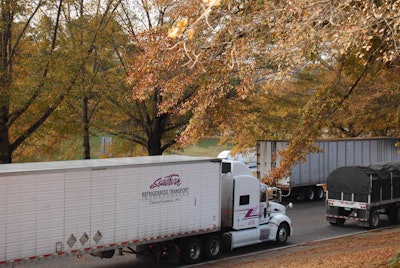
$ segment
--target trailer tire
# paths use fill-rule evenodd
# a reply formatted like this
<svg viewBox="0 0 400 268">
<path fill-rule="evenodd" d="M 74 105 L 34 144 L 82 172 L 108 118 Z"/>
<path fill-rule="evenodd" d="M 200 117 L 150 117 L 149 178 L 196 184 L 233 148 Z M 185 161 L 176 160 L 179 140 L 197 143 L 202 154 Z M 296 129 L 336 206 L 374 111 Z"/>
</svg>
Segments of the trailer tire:
<svg viewBox="0 0 400 268">
<path fill-rule="evenodd" d="M 400 224 L 400 205 L 399 205 L 395 208 L 397 208 L 395 211 L 395 222 L 396 220 L 395 224 Z"/>
<path fill-rule="evenodd" d="M 314 187 L 307 187 L 304 191 L 305 195 L 304 193 L 304 200 L 307 201 L 313 201 L 315 198 L 315 192 L 313 188 Z"/>
<path fill-rule="evenodd" d="M 372 210 L 374 211 L 371 211 L 369 219 L 369 228 L 373 229 L 378 228 L 380 224 L 380 220 L 379 213 L 377 210 Z"/>
<path fill-rule="evenodd" d="M 109 250 L 103 251 L 101 252 L 101 256 L 104 258 L 109 259 L 113 257 L 115 253 L 115 252 L 114 248 L 113 250 Z"/>
<path fill-rule="evenodd" d="M 322 200 L 324 198 L 325 194 L 324 189 L 320 186 L 316 186 L 314 190 L 315 190 L 316 201 L 317 200 Z"/>
<path fill-rule="evenodd" d="M 336 218 L 334 222 L 330 222 L 331 225 L 338 226 L 343 226 L 346 220 L 341 218 Z"/>
<path fill-rule="evenodd" d="M 279 225 L 276 236 L 276 240 L 275 242 L 280 245 L 281 245 L 285 244 L 288 238 L 289 234 L 289 228 L 287 223 L 283 223 Z"/>
<path fill-rule="evenodd" d="M 209 235 L 211 236 L 206 236 L 203 242 L 203 247 L 204 257 L 208 260 L 212 260 L 216 259 L 220 256 L 221 252 L 222 246 L 221 238 L 217 235 Z"/>
<path fill-rule="evenodd" d="M 199 262 L 202 256 L 203 251 L 202 250 L 202 244 L 200 239 L 196 238 L 189 238 L 183 242 L 182 254 L 182 258 L 185 263 L 189 264 L 193 264 Z"/>
<path fill-rule="evenodd" d="M 388 217 L 391 224 L 399 224 L 400 222 L 400 205 L 396 205 L 396 206 L 391 207 L 388 212 Z"/>
</svg>

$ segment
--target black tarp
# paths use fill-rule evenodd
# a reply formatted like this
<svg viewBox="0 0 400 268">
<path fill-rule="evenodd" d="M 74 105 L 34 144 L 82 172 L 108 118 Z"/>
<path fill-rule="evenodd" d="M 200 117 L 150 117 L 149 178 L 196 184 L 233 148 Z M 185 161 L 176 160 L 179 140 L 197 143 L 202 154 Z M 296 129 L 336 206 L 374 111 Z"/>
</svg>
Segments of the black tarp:
<svg viewBox="0 0 400 268">
<path fill-rule="evenodd" d="M 327 187 L 329 198 L 336 199 L 340 199 L 343 192 L 343 199 L 351 202 L 352 194 L 354 194 L 354 201 L 367 202 L 369 193 L 371 196 L 371 202 L 391 199 L 392 198 L 400 198 L 400 162 L 390 162 L 386 163 L 375 163 L 364 166 L 347 166 L 339 168 L 330 173 L 327 179 Z M 393 194 L 392 191 L 392 182 L 393 184 Z M 371 185 L 371 177 L 372 179 L 372 188 Z"/>
</svg>

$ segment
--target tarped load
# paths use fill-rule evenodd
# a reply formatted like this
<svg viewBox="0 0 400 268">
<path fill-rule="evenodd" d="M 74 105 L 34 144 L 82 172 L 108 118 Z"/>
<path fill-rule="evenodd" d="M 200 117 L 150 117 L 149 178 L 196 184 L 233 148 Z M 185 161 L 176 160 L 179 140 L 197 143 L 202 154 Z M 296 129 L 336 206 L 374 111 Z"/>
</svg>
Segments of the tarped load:
<svg viewBox="0 0 400 268">
<path fill-rule="evenodd" d="M 327 181 L 328 198 L 341 200 L 343 195 L 343 200 L 362 202 L 368 202 L 368 195 L 371 195 L 371 202 L 375 202 L 385 200 L 389 200 L 395 198 L 400 198 L 400 162 L 390 162 L 386 163 L 376 163 L 364 166 L 347 166 L 338 168 L 329 174 Z"/>
</svg>

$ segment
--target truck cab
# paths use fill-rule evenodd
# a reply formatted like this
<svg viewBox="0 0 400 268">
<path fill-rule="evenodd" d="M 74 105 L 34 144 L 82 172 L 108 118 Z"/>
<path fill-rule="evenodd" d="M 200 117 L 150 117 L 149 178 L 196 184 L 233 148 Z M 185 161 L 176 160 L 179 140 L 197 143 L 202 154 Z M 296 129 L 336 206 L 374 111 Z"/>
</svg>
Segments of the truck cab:
<svg viewBox="0 0 400 268">
<path fill-rule="evenodd" d="M 243 163 L 236 161 L 223 161 L 222 166 L 222 185 L 221 208 L 221 223 L 224 231 L 223 240 L 225 246 L 231 249 L 252 244 L 260 243 L 266 241 L 275 241 L 280 244 L 284 244 L 293 231 L 291 221 L 286 215 L 286 208 L 282 205 L 268 200 L 268 186 L 260 182 Z"/>
</svg>

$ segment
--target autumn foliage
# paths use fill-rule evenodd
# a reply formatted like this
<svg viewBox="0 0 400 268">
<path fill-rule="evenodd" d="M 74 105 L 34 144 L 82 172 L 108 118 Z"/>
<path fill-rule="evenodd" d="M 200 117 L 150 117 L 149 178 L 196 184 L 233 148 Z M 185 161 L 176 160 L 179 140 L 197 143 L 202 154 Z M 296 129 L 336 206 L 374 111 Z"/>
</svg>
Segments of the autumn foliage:
<svg viewBox="0 0 400 268">
<path fill-rule="evenodd" d="M 10 162 L 14 153 L 22 160 L 25 154 L 36 154 L 35 148 L 49 147 L 41 153 L 54 153 L 58 138 L 75 139 L 74 135 L 83 136 L 85 147 L 89 146 L 89 137 L 98 133 L 114 135 L 146 148 L 152 153 L 162 153 L 173 145 L 180 147 L 193 143 L 206 136 L 215 135 L 221 137 L 221 142 L 233 142 L 237 150 L 255 146 L 257 139 L 282 139 L 290 141 L 281 170 L 274 171 L 274 177 L 283 176 L 292 164 L 303 159 L 317 138 L 333 137 L 399 135 L 399 40 L 400 10 L 398 1 L 316 1 L 273 1 L 203 0 L 199 1 L 173 0 L 109 1 L 105 4 L 97 1 L 14 1 L 4 0 L 1 6 L 2 15 L 0 28 L 2 53 L 0 105 L 0 162 Z"/>
<path fill-rule="evenodd" d="M 240 148 L 254 146 L 256 139 L 271 139 L 275 138 L 289 140 L 289 147 L 284 153 L 284 161 L 280 169 L 273 172 L 270 179 L 284 176 L 295 162 L 302 161 L 307 153 L 314 150 L 314 141 L 318 138 L 333 137 L 398 135 L 398 105 L 394 103 L 398 98 L 399 31 L 399 2 L 393 1 L 224 1 L 215 6 L 208 1 L 204 1 L 201 15 L 188 16 L 189 21 L 193 22 L 193 30 L 210 33 L 202 38 L 202 42 L 192 41 L 191 24 L 189 23 L 177 38 L 192 50 L 200 51 L 205 42 L 212 40 L 217 47 L 223 36 L 227 46 L 223 56 L 226 64 L 237 70 L 241 81 L 252 80 L 251 86 L 245 95 L 246 100 L 238 99 L 234 101 L 226 95 L 229 100 L 221 101 L 224 105 L 230 103 L 230 109 L 225 109 L 223 124 L 226 139 L 234 140 Z M 252 73 L 240 72 L 243 66 L 251 66 Z"/>
</svg>

